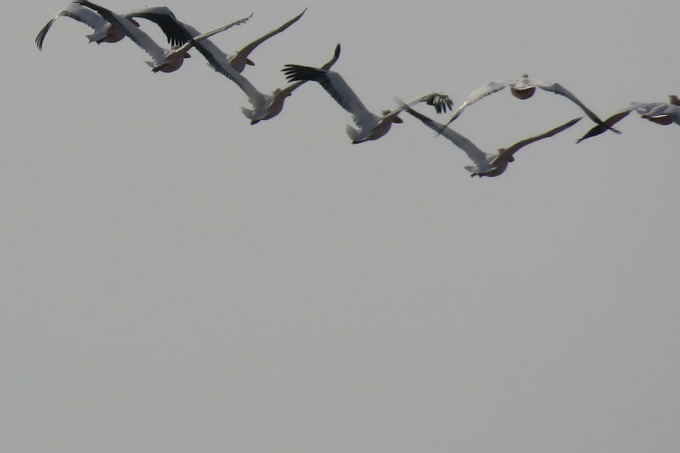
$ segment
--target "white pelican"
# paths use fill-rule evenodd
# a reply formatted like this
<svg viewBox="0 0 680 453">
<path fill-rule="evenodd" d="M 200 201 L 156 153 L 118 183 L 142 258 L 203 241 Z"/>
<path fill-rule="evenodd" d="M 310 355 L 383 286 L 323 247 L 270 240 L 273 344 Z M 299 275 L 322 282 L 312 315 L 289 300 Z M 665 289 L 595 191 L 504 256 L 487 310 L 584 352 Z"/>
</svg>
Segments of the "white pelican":
<svg viewBox="0 0 680 453">
<path fill-rule="evenodd" d="M 402 112 L 403 106 L 393 110 L 384 110 L 380 116 L 370 112 L 338 73 L 326 69 L 287 64 L 283 70 L 289 82 L 300 81 L 316 81 L 331 95 L 342 108 L 352 114 L 353 120 L 359 129 L 347 125 L 346 130 L 353 144 L 360 143 L 371 140 L 376 140 L 383 136 L 390 130 L 392 123 L 403 123 L 398 114 Z M 425 95 L 414 100 L 406 105 L 411 106 L 424 102 L 435 107 L 436 113 L 445 112 L 452 107 L 453 103 L 448 96 L 439 92 Z"/>
<path fill-rule="evenodd" d="M 491 177 L 498 176 L 505 172 L 510 162 L 514 162 L 514 154 L 523 147 L 540 140 L 556 135 L 556 134 L 569 128 L 581 120 L 582 117 L 572 119 L 558 127 L 550 130 L 542 134 L 522 140 L 514 144 L 507 148 L 500 148 L 497 153 L 492 154 L 484 152 L 468 139 L 455 131 L 449 127 L 445 126 L 414 110 L 402 102 L 400 102 L 401 107 L 413 116 L 417 118 L 427 126 L 433 130 L 443 135 L 466 153 L 471 160 L 473 161 L 474 165 L 465 167 L 471 174 L 471 176 L 484 176 Z"/>
<path fill-rule="evenodd" d="M 611 127 L 629 115 L 632 111 L 636 111 L 643 118 L 660 125 L 669 125 L 674 123 L 680 125 L 680 99 L 675 95 L 669 95 L 669 103 L 648 103 L 632 102 L 625 108 L 618 111 L 604 121 L 604 126 L 597 125 L 592 128 L 582 137 L 576 142 L 579 143 L 586 139 L 602 134 L 606 129 Z"/>
<path fill-rule="evenodd" d="M 242 19 L 202 34 L 190 40 L 181 46 L 170 49 L 165 49 L 160 46 L 144 32 L 133 25 L 125 18 L 107 9 L 86 0 L 76 0 L 76 3 L 87 7 L 97 12 L 106 20 L 123 31 L 127 36 L 150 55 L 153 60 L 146 63 L 152 67 L 152 72 L 173 72 L 181 67 L 184 59 L 189 57 L 188 51 L 199 42 L 209 37 L 226 30 L 236 25 L 242 24 L 248 21 L 252 15 L 246 18 Z"/>
<path fill-rule="evenodd" d="M 38 48 L 42 50 L 44 39 L 54 22 L 60 17 L 69 17 L 90 26 L 95 32 L 87 36 L 90 43 L 95 42 L 99 44 L 103 42 L 110 43 L 118 42 L 125 37 L 125 33 L 119 28 L 110 23 L 94 11 L 73 1 L 66 7 L 51 18 L 38 34 L 35 41 Z M 165 34 L 168 42 L 174 47 L 182 45 L 192 38 L 201 34 L 190 35 L 183 29 L 164 26 L 168 17 L 174 18 L 174 14 L 166 7 L 149 7 L 135 10 L 122 16 L 138 27 L 139 23 L 133 19 L 137 17 L 144 17 L 157 23 Z"/>
<path fill-rule="evenodd" d="M 53 23 L 60 17 L 68 17 L 77 21 L 85 24 L 93 29 L 93 33 L 86 35 L 88 42 L 95 42 L 99 44 L 103 42 L 114 43 L 123 39 L 126 35 L 117 27 L 113 26 L 94 11 L 75 2 L 71 2 L 68 6 L 63 9 L 53 16 L 39 32 L 36 37 L 35 42 L 39 50 L 42 50 L 44 40 Z M 136 22 L 132 22 L 138 26 Z"/>
<path fill-rule="evenodd" d="M 254 63 L 248 58 L 251 52 L 261 44 L 270 38 L 282 32 L 299 20 L 306 11 L 306 7 L 302 12 L 279 27 L 251 42 L 232 56 L 228 56 L 211 41 L 207 39 L 202 42 L 204 49 L 210 52 L 215 60 L 221 59 L 227 62 L 239 73 L 243 71 L 246 65 L 254 65 Z M 200 35 L 200 32 L 193 27 L 185 23 L 178 21 L 172 12 L 166 7 L 157 7 L 153 8 L 146 8 L 141 10 L 128 13 L 125 17 L 143 18 L 155 22 L 164 32 L 168 36 L 182 36 L 185 41 Z M 174 46 L 182 42 L 172 43 Z"/>
<path fill-rule="evenodd" d="M 444 125 L 447 126 L 462 114 L 464 109 L 481 99 L 489 95 L 510 87 L 512 94 L 517 98 L 523 100 L 527 99 L 533 96 L 537 88 L 563 96 L 570 100 L 582 109 L 585 114 L 593 121 L 599 125 L 605 126 L 605 130 L 611 128 L 605 125 L 603 121 L 593 112 L 584 105 L 575 95 L 558 83 L 554 82 L 546 82 L 533 78 L 529 78 L 527 74 L 523 74 L 521 78 L 516 78 L 500 81 L 494 81 L 473 91 L 463 103 L 458 108 L 451 119 Z M 621 132 L 612 129 L 616 134 Z"/>
<path fill-rule="evenodd" d="M 246 109 L 242 109 L 245 115 L 251 119 L 251 124 L 255 124 L 261 120 L 267 120 L 272 118 L 277 115 L 282 111 L 285 99 L 291 95 L 294 91 L 307 81 L 299 81 L 289 85 L 283 89 L 276 89 L 271 96 L 266 97 L 267 99 L 267 104 L 264 116 L 259 118 Z M 323 69 L 330 69 L 337 61 L 340 55 L 341 48 L 340 44 L 337 44 L 332 59 L 322 66 Z"/>
<path fill-rule="evenodd" d="M 251 120 L 251 124 L 255 124 L 263 120 L 267 120 L 272 118 L 280 113 L 283 107 L 285 99 L 292 94 L 295 89 L 302 85 L 305 81 L 292 84 L 283 89 L 277 89 L 270 95 L 266 95 L 258 90 L 241 74 L 224 59 L 214 55 L 208 50 L 203 47 L 203 42 L 196 44 L 196 49 L 201 52 L 215 70 L 233 81 L 247 95 L 248 99 L 252 106 L 252 109 L 242 108 L 243 115 Z M 322 67 L 329 69 L 333 66 L 340 56 L 341 47 L 339 43 L 335 49 L 333 57 Z"/>
</svg>

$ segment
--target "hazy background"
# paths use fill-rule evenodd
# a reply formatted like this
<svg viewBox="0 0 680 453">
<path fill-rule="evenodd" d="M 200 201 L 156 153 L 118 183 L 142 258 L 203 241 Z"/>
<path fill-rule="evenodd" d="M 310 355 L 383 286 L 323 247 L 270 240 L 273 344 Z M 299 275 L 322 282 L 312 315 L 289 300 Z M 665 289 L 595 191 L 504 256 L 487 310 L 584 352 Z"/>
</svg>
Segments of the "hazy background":
<svg viewBox="0 0 680 453">
<path fill-rule="evenodd" d="M 39 0 L 6 5 L 2 41 L 2 150 L 0 154 L 0 301 L 0 449 L 9 452 L 490 452 L 675 452 L 680 444 L 680 328 L 678 177 L 680 127 L 654 125 L 633 114 L 619 125 L 623 135 L 606 134 L 576 146 L 573 142 L 591 126 L 586 119 L 567 132 L 522 151 L 503 177 L 470 179 L 465 154 L 408 116 L 379 142 L 351 145 L 343 130 L 350 119 L 316 83 L 301 87 L 278 118 L 251 127 L 239 111 L 246 97 L 231 83 L 208 68 L 198 54 L 174 74 L 153 74 L 143 62 L 148 56 L 128 41 L 112 45 L 87 45 L 87 27 L 65 18 L 55 23 L 40 53 L 32 41 L 45 22 L 68 2 Z M 205 30 L 256 12 L 251 22 L 213 39 L 229 53 L 309 7 L 301 21 L 251 54 L 256 66 L 243 73 L 264 92 L 284 85 L 280 68 L 287 63 L 322 65 L 340 41 L 344 50 L 336 68 L 373 111 L 393 107 L 395 95 L 407 100 L 433 90 L 445 90 L 458 104 L 478 85 L 523 74 L 564 84 L 603 118 L 632 101 L 666 101 L 669 94 L 680 94 L 677 36 L 680 1 L 663 1 L 354 1 L 236 1 L 167 2 L 181 20 Z M 582 115 L 576 106 L 545 91 L 522 103 L 503 91 L 472 106 L 454 125 L 488 152 Z M 120 13 L 146 5 L 138 0 L 102 2 Z"/>
</svg>

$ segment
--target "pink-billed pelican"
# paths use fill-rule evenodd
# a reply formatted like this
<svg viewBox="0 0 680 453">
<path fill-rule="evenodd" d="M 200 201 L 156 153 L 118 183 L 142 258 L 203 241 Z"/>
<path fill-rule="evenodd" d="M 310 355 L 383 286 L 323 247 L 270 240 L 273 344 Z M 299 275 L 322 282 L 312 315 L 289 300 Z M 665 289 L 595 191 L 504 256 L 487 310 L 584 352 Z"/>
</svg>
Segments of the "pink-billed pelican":
<svg viewBox="0 0 680 453">
<path fill-rule="evenodd" d="M 287 64 L 283 70 L 289 82 L 302 81 L 317 81 L 341 107 L 350 113 L 357 128 L 347 125 L 346 131 L 353 144 L 360 143 L 371 140 L 376 140 L 388 133 L 393 123 L 403 123 L 399 115 L 404 107 L 399 107 L 393 110 L 385 110 L 378 116 L 367 109 L 359 98 L 344 80 L 341 75 L 336 72 L 321 68 Z M 424 102 L 435 107 L 436 113 L 445 112 L 452 107 L 453 103 L 448 96 L 440 92 L 435 92 L 420 97 L 408 103 L 408 107 Z"/>
<path fill-rule="evenodd" d="M 616 112 L 604 121 L 605 126 L 597 125 L 592 128 L 582 137 L 576 143 L 601 134 L 629 115 L 632 111 L 636 111 L 641 117 L 651 122 L 661 125 L 669 125 L 674 123 L 680 125 L 680 99 L 675 95 L 669 95 L 669 103 L 648 103 L 632 102 L 626 107 Z"/>
<path fill-rule="evenodd" d="M 558 83 L 554 82 L 545 82 L 537 79 L 531 78 L 525 73 L 522 77 L 498 81 L 494 81 L 482 86 L 471 92 L 467 99 L 460 105 L 452 117 L 444 126 L 447 126 L 462 114 L 465 109 L 474 103 L 489 95 L 510 87 L 511 93 L 517 98 L 523 100 L 531 98 L 534 94 L 537 88 L 560 95 L 565 97 L 581 108 L 586 115 L 594 122 L 601 126 L 605 126 L 605 130 L 610 128 L 592 111 L 588 108 L 571 92 Z M 612 129 L 616 134 L 621 132 Z"/>
<path fill-rule="evenodd" d="M 191 39 L 183 45 L 169 49 L 165 49 L 158 45 L 151 37 L 141 30 L 133 25 L 125 18 L 105 8 L 86 0 L 76 0 L 76 3 L 82 5 L 95 11 L 106 20 L 123 31 L 128 37 L 151 56 L 153 60 L 146 63 L 152 67 L 152 72 L 172 72 L 180 68 L 185 58 L 189 57 L 188 51 L 199 42 L 209 37 L 226 30 L 234 26 L 243 24 L 249 20 L 252 15 L 202 34 Z"/>
<path fill-rule="evenodd" d="M 473 176 L 483 177 L 481 176 L 491 177 L 498 176 L 505 172 L 509 164 L 514 161 L 514 154 L 522 148 L 537 141 L 553 136 L 571 127 L 579 121 L 583 117 L 575 118 L 561 125 L 542 134 L 534 136 L 520 141 L 507 148 L 501 148 L 494 154 L 484 152 L 468 139 L 451 128 L 439 123 L 416 111 L 401 101 L 400 106 L 408 113 L 415 117 L 431 129 L 441 134 L 465 152 L 472 161 L 474 165 L 464 167 Z"/>
</svg>

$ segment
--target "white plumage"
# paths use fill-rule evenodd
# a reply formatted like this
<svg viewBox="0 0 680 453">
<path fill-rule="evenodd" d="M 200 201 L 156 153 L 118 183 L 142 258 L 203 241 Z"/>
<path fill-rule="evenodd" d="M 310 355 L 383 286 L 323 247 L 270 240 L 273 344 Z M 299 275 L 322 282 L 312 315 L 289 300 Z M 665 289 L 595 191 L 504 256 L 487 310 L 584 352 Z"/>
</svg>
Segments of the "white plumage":
<svg viewBox="0 0 680 453">
<path fill-rule="evenodd" d="M 234 26 L 242 24 L 248 21 L 252 15 L 202 34 L 191 39 L 183 45 L 170 49 L 166 49 L 157 44 L 150 36 L 132 24 L 125 18 L 107 9 L 86 0 L 76 0 L 76 3 L 87 7 L 95 11 L 110 23 L 118 28 L 148 54 L 152 57 L 152 61 L 147 62 L 154 72 L 173 72 L 181 67 L 184 59 L 189 57 L 188 51 L 199 42 L 209 37 L 226 30 Z"/>
<path fill-rule="evenodd" d="M 401 107 L 408 113 L 415 117 L 431 129 L 439 133 L 448 139 L 458 147 L 463 150 L 472 161 L 474 165 L 465 167 L 471 174 L 471 176 L 485 176 L 489 177 L 498 176 L 505 172 L 509 163 L 514 161 L 514 154 L 522 148 L 532 143 L 555 135 L 571 127 L 579 121 L 581 117 L 573 119 L 561 125 L 546 132 L 520 141 L 507 148 L 500 148 L 497 153 L 487 153 L 483 151 L 467 138 L 453 129 L 435 121 L 424 115 L 414 110 L 405 103 L 400 102 Z"/>
<path fill-rule="evenodd" d="M 586 115 L 593 121 L 599 125 L 604 125 L 604 123 L 593 111 L 588 108 L 570 91 L 557 82 L 546 82 L 533 78 L 529 78 L 526 73 L 522 77 L 498 81 L 494 81 L 482 86 L 471 92 L 467 99 L 461 104 L 452 117 L 444 126 L 447 126 L 462 114 L 465 109 L 471 105 L 489 95 L 510 87 L 511 93 L 517 98 L 523 100 L 527 99 L 533 96 L 537 88 L 565 97 L 581 108 Z"/>
<path fill-rule="evenodd" d="M 288 64 L 284 67 L 283 71 L 286 75 L 288 81 L 316 81 L 323 87 L 340 106 L 351 114 L 354 122 L 357 127 L 347 126 L 346 131 L 354 144 L 372 140 L 377 140 L 389 132 L 392 123 L 402 123 L 398 115 L 403 110 L 402 106 L 392 110 L 384 110 L 381 115 L 377 115 L 368 110 L 360 99 L 345 81 L 339 73 L 327 69 Z M 440 92 L 433 92 L 415 99 L 406 105 L 412 106 L 424 102 L 434 106 L 437 113 L 444 112 L 451 108 L 453 104 L 448 96 Z"/>
<path fill-rule="evenodd" d="M 669 125 L 674 123 L 680 125 L 680 99 L 675 95 L 669 95 L 669 103 L 648 103 L 632 102 L 626 107 L 618 111 L 605 120 L 603 125 L 597 125 L 592 128 L 582 137 L 576 142 L 578 143 L 589 138 L 599 135 L 625 118 L 634 110 L 643 118 L 660 125 Z"/>
</svg>

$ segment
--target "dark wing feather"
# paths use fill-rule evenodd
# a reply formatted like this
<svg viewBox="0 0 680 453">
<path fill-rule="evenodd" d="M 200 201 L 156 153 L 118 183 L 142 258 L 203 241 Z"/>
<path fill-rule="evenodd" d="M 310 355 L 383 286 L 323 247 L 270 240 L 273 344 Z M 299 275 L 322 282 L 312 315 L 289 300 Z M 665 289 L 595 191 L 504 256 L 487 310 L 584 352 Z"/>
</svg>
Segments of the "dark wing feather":
<svg viewBox="0 0 680 453">
<path fill-rule="evenodd" d="M 571 127 L 583 118 L 579 117 L 571 120 L 561 125 L 542 134 L 519 141 L 508 148 L 501 151 L 491 163 L 492 165 L 496 165 L 503 161 L 510 162 L 513 160 L 513 155 L 522 148 L 533 143 L 553 136 Z"/>
<path fill-rule="evenodd" d="M 576 143 L 580 143 L 582 141 L 587 139 L 601 134 L 607 131 L 614 125 L 629 115 L 632 109 L 624 109 L 614 114 L 605 120 L 603 121 L 604 125 L 598 124 L 590 129 L 585 135 L 578 139 Z"/>
<path fill-rule="evenodd" d="M 334 64 L 338 61 L 341 51 L 341 45 L 337 44 L 332 58 L 319 69 L 326 70 L 330 70 Z M 285 95 L 289 95 L 296 89 L 303 84 L 307 82 L 307 80 L 300 80 L 290 85 L 281 91 Z"/>
<path fill-rule="evenodd" d="M 345 97 L 342 96 L 333 85 L 327 74 L 327 71 L 312 67 L 297 65 L 285 65 L 283 72 L 285 73 L 288 81 L 292 82 L 304 80 L 309 81 L 315 81 L 319 83 L 342 108 L 353 114 L 352 106 Z"/>
<path fill-rule="evenodd" d="M 127 18 L 142 18 L 155 23 L 162 31 L 165 35 L 169 44 L 174 47 L 180 46 L 189 41 L 193 37 L 179 21 L 171 10 L 165 7 L 157 7 L 153 8 L 147 8 L 133 11 L 124 15 Z"/>
<path fill-rule="evenodd" d="M 248 57 L 252 51 L 265 41 L 274 36 L 284 31 L 296 22 L 303 16 L 307 9 L 306 7 L 301 13 L 275 29 L 269 32 L 248 44 L 236 53 L 232 60 L 234 61 L 233 65 L 240 66 L 246 64 L 253 64 L 248 58 Z"/>
</svg>

